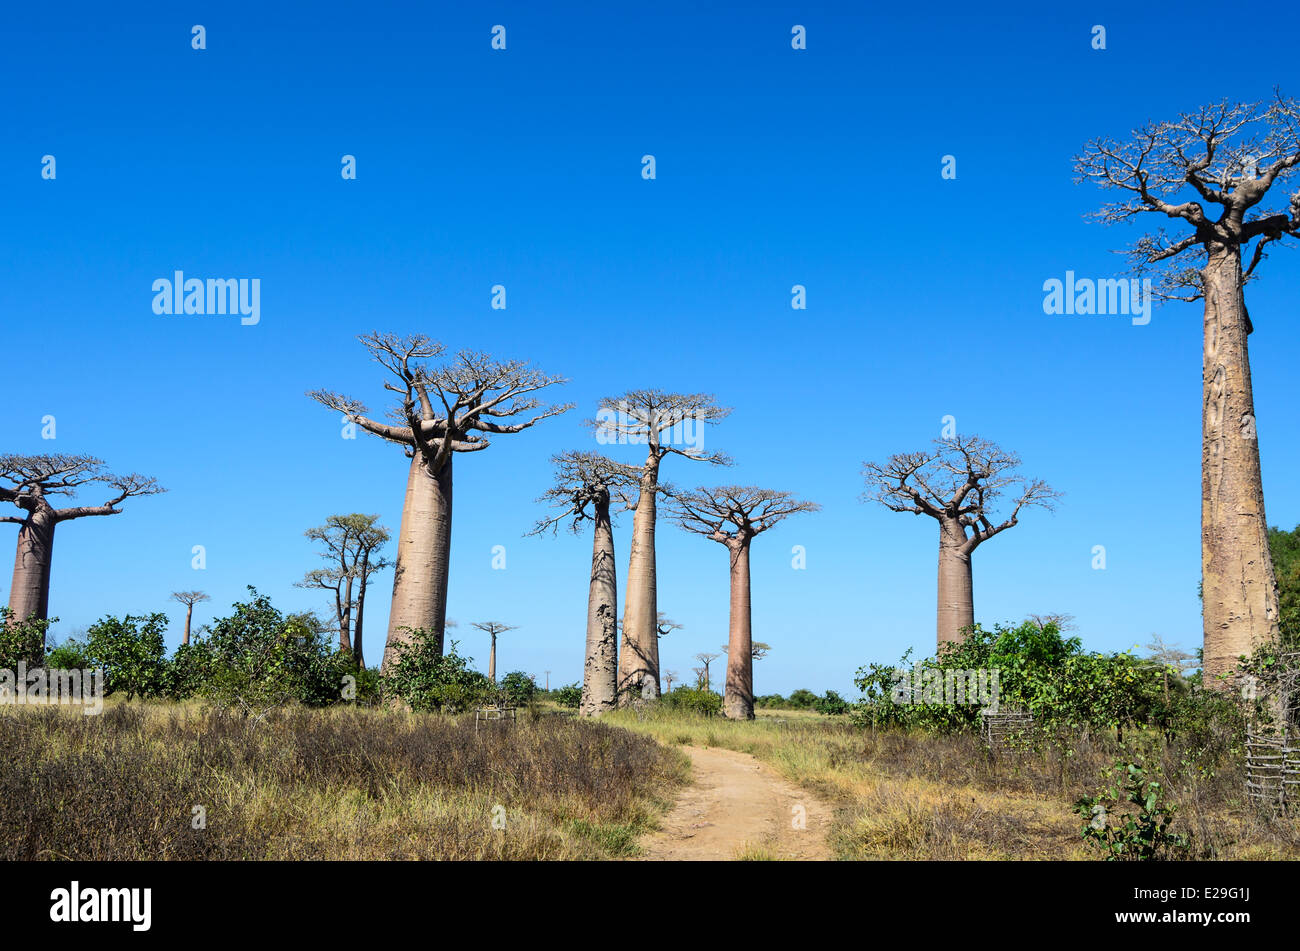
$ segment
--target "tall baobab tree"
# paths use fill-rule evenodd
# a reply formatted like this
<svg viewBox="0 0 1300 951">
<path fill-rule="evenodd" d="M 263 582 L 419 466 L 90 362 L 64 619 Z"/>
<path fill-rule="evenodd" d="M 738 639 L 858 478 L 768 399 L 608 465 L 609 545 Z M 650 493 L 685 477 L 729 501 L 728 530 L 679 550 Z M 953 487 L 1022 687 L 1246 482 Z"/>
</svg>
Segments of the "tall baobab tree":
<svg viewBox="0 0 1300 951">
<path fill-rule="evenodd" d="M 938 565 L 937 646 L 964 640 L 968 628 L 974 626 L 972 563 L 973 551 L 989 539 L 1018 524 L 1020 513 L 1026 507 L 1052 508 L 1060 495 L 1041 480 L 1024 478 L 1015 471 L 1021 462 L 1016 455 L 979 436 L 959 436 L 936 440 L 934 450 L 893 455 L 885 464 L 864 463 L 863 471 L 868 487 L 863 499 L 880 503 L 893 511 L 929 516 L 939 523 L 940 534 Z M 1003 496 L 1014 498 L 1008 517 L 995 523 L 994 507 Z"/>
<path fill-rule="evenodd" d="M 789 493 L 749 486 L 724 486 L 715 488 L 702 488 L 674 495 L 669 502 L 673 516 L 681 527 L 725 546 L 729 553 L 730 569 L 730 614 L 727 670 L 723 705 L 726 717 L 736 719 L 754 718 L 752 613 L 751 606 L 750 551 L 753 539 L 792 515 L 818 511 L 821 507 L 815 503 L 799 500 Z"/>
<path fill-rule="evenodd" d="M 659 696 L 657 579 L 655 541 L 658 494 L 664 490 L 658 475 L 665 456 L 672 454 L 713 464 L 730 464 L 729 456 L 703 449 L 704 426 L 713 424 L 728 416 L 732 410 L 718 405 L 712 395 L 672 393 L 653 390 L 631 390 L 620 396 L 601 399 L 593 425 L 598 443 L 646 445 L 646 458 L 640 469 L 636 497 L 623 621 L 623 639 L 619 654 L 619 691 L 622 698 Z"/>
<path fill-rule="evenodd" d="M 333 592 L 336 626 L 340 651 L 352 654 L 359 665 L 364 666 L 363 631 L 365 598 L 372 576 L 392 564 L 378 552 L 390 539 L 389 529 L 377 523 L 380 516 L 352 513 L 328 516 L 325 524 L 308 529 L 305 533 L 306 537 L 321 544 L 324 550 L 319 553 L 326 562 L 326 567 L 308 571 L 297 586 L 323 589 Z"/>
<path fill-rule="evenodd" d="M 556 484 L 539 499 L 556 507 L 559 512 L 539 521 L 530 534 L 539 534 L 549 529 L 554 533 L 561 522 L 569 521 L 572 532 L 578 532 L 583 522 L 590 520 L 593 525 L 593 544 L 588 596 L 583 688 L 579 715 L 595 716 L 617 707 L 617 579 L 611 505 L 616 499 L 627 503 L 627 490 L 639 481 L 635 468 L 617 463 L 598 453 L 568 452 L 553 457 Z"/>
<path fill-rule="evenodd" d="M 494 685 L 496 681 L 495 673 L 496 665 L 497 640 L 499 635 L 509 631 L 518 629 L 518 626 L 508 625 L 491 621 L 487 622 L 474 622 L 471 626 L 490 635 L 490 652 L 488 678 Z"/>
<path fill-rule="evenodd" d="M 11 502 L 24 512 L 23 517 L 0 516 L 0 522 L 20 524 L 9 604 L 12 622 L 48 618 L 50 579 L 55 528 L 60 523 L 84 517 L 116 515 L 122 511 L 118 506 L 128 498 L 158 494 L 164 492 L 155 479 L 137 474 L 117 475 L 105 471 L 103 461 L 89 455 L 26 455 L 0 454 L 0 484 L 0 502 Z M 75 496 L 81 488 L 104 487 L 109 497 L 103 504 L 54 508 L 49 499 L 59 496 Z"/>
<path fill-rule="evenodd" d="M 711 663 L 722 655 L 718 653 L 706 652 L 702 652 L 694 655 L 694 659 L 701 661 L 702 667 L 692 669 L 696 673 L 702 689 L 707 690 L 711 689 L 711 684 L 710 667 Z"/>
<path fill-rule="evenodd" d="M 466 349 L 438 367 L 427 362 L 444 353 L 442 345 L 421 334 L 402 337 L 392 334 L 371 333 L 358 338 L 390 376 L 384 386 L 398 397 L 387 424 L 373 419 L 364 403 L 330 391 L 312 391 L 307 395 L 368 432 L 402 446 L 410 462 L 396 558 L 392 608 L 381 670 L 390 668 L 395 643 L 409 641 L 413 630 L 432 630 L 441 651 L 445 630 L 452 516 L 453 457 L 458 452 L 479 452 L 489 447 L 492 436 L 519 433 L 544 419 L 572 409 L 572 404 L 546 405 L 534 394 L 549 387 L 567 382 L 561 377 L 545 374 L 522 361 L 503 361 Z"/>
<path fill-rule="evenodd" d="M 1120 200 L 1101 209 L 1094 217 L 1107 224 L 1154 215 L 1179 227 L 1173 236 L 1161 228 L 1138 239 L 1129 252 L 1137 274 L 1153 274 L 1153 293 L 1162 300 L 1203 301 L 1202 500 L 1201 526 L 1204 668 L 1206 685 L 1222 685 L 1239 657 L 1278 637 L 1278 594 L 1268 544 L 1247 338 L 1253 328 L 1244 297 L 1245 284 L 1254 278 L 1269 246 L 1300 234 L 1300 189 L 1289 196 L 1286 209 L 1260 207 L 1271 189 L 1289 179 L 1300 161 L 1300 102 L 1277 94 L 1269 101 L 1242 104 L 1225 101 L 1136 129 L 1125 142 L 1096 138 L 1075 159 L 1076 178 L 1120 193 Z"/>
<path fill-rule="evenodd" d="M 186 615 L 182 641 L 182 645 L 190 644 L 192 614 L 195 603 L 209 601 L 210 597 L 204 592 L 195 590 L 174 592 L 170 595 L 172 599 L 186 606 Z"/>
</svg>

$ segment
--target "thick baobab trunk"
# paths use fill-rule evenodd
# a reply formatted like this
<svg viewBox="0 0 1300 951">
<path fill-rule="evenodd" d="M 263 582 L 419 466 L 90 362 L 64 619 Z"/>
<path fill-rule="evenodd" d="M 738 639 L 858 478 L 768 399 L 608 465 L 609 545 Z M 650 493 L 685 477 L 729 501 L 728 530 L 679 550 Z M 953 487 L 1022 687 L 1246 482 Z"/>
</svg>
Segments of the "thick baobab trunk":
<svg viewBox="0 0 1300 951">
<path fill-rule="evenodd" d="M 728 546 L 730 558 L 730 600 L 727 666 L 723 704 L 724 714 L 731 719 L 753 719 L 754 715 L 751 599 L 750 594 L 750 539 L 743 538 Z"/>
<path fill-rule="evenodd" d="M 1202 517 L 1202 574 L 1204 653 L 1204 681 L 1207 686 L 1226 686 L 1218 677 L 1236 669 L 1238 657 L 1277 637 L 1279 612 L 1275 575 L 1269 552 L 1247 343 L 1247 319 L 1241 287 L 1241 264 L 1238 250 L 1210 248 L 1205 270 L 1203 388 Z"/>
<path fill-rule="evenodd" d="M 657 478 L 659 462 L 653 451 L 644 471 L 634 517 L 623 624 L 624 635 L 619 656 L 618 689 L 623 703 L 640 697 L 659 698 L 656 559 L 655 546 Z"/>
<path fill-rule="evenodd" d="M 593 550 L 589 594 L 583 688 L 580 709 L 582 716 L 597 716 L 616 707 L 618 697 L 617 614 L 617 590 L 615 552 L 608 498 L 595 505 Z"/>
<path fill-rule="evenodd" d="M 946 643 L 960 643 L 967 637 L 963 629 L 974 626 L 971 551 L 967 549 L 968 540 L 962 527 L 955 519 L 941 519 L 940 524 L 940 542 L 938 564 L 937 605 L 937 645 L 940 649 Z"/>
<path fill-rule="evenodd" d="M 190 639 L 193 603 L 187 604 L 187 610 L 182 641 L 182 645 L 189 645 Z"/>
<path fill-rule="evenodd" d="M 362 555 L 356 610 L 356 616 L 352 648 L 353 657 L 359 667 L 364 667 L 363 639 L 364 603 L 368 581 L 368 552 Z"/>
<path fill-rule="evenodd" d="M 345 587 L 339 617 L 340 626 L 339 635 L 339 651 L 350 653 L 352 649 L 351 638 L 350 634 L 352 621 L 351 617 L 353 604 L 352 595 L 353 580 L 349 577 Z"/>
<path fill-rule="evenodd" d="M 430 473 L 418 453 L 412 458 L 398 541 L 392 606 L 381 670 L 387 671 L 394 661 L 393 647 L 397 642 L 410 642 L 410 630 L 424 629 L 436 632 L 438 650 L 442 650 L 444 640 L 452 513 L 452 455 L 448 457 L 441 471 L 435 475 Z"/>
<path fill-rule="evenodd" d="M 48 617 L 49 592 L 55 527 L 57 523 L 54 513 L 45 505 L 30 512 L 19 531 L 9 602 L 13 622 L 26 620 L 33 616 L 43 620 Z"/>
</svg>

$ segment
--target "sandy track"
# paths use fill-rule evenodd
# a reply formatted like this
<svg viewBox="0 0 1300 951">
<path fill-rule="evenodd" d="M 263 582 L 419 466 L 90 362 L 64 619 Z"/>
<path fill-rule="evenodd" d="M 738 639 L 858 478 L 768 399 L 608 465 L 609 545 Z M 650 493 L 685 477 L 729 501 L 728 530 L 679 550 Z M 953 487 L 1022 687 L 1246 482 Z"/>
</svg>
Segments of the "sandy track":
<svg viewBox="0 0 1300 951">
<path fill-rule="evenodd" d="M 685 790 L 663 822 L 663 829 L 642 839 L 642 860 L 734 860 L 745 847 L 759 847 L 780 859 L 821 860 L 833 857 L 825 841 L 833 810 L 825 803 L 784 780 L 773 769 L 747 754 L 720 748 L 681 746 L 692 760 L 693 784 Z M 806 827 L 797 829 L 798 807 L 802 809 Z"/>
</svg>

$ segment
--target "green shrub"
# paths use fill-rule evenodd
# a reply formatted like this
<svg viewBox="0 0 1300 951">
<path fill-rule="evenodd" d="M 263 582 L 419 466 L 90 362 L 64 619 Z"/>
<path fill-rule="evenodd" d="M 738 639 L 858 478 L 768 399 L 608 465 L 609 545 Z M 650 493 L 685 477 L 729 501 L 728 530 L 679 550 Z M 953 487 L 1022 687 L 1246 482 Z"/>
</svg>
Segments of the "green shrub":
<svg viewBox="0 0 1300 951">
<path fill-rule="evenodd" d="M 24 662 L 29 669 L 43 666 L 46 650 L 45 640 L 47 629 L 59 619 L 39 619 L 34 617 L 11 623 L 12 613 L 8 607 L 0 607 L 0 669 L 16 670 L 19 662 Z"/>
<path fill-rule="evenodd" d="M 502 677 L 499 688 L 501 694 L 508 705 L 519 707 L 528 705 L 534 699 L 537 689 L 534 681 L 528 674 L 521 671 L 512 671 Z"/>
<path fill-rule="evenodd" d="M 823 697 L 816 698 L 812 706 L 818 713 L 829 716 L 840 715 L 847 713 L 850 705 L 836 691 L 828 690 Z"/>
<path fill-rule="evenodd" d="M 391 672 L 383 678 L 383 689 L 385 696 L 401 699 L 414 710 L 426 712 L 456 712 L 483 702 L 493 694 L 492 685 L 484 675 L 468 668 L 471 658 L 460 656 L 457 652 L 458 642 L 452 641 L 446 651 L 439 651 L 436 632 L 416 628 L 411 631 L 411 641 L 394 644 L 394 660 Z"/>
<path fill-rule="evenodd" d="M 91 666 L 103 668 L 106 694 L 125 693 L 129 702 L 136 697 L 151 698 L 162 694 L 166 681 L 164 633 L 169 619 L 160 612 L 144 617 L 126 616 L 120 620 L 109 615 L 88 628 L 85 653 L 91 660 Z"/>
<path fill-rule="evenodd" d="M 558 705 L 567 708 L 576 708 L 580 705 L 582 693 L 581 687 L 576 683 L 557 688 L 553 693 L 553 698 Z"/>
<path fill-rule="evenodd" d="M 810 690 L 804 688 L 800 688 L 793 691 L 790 695 L 787 702 L 790 709 L 811 709 L 818 698 L 817 695 Z"/>
<path fill-rule="evenodd" d="M 49 650 L 44 660 L 44 665 L 47 669 L 78 670 L 92 669 L 95 665 L 87 650 L 86 644 L 73 637 L 69 637 L 61 644 Z"/>
<path fill-rule="evenodd" d="M 668 705 L 671 709 L 711 716 L 717 715 L 722 710 L 723 696 L 713 691 L 697 687 L 681 686 L 662 696 L 661 701 Z"/>
<path fill-rule="evenodd" d="M 1188 835 L 1169 833 L 1169 827 L 1178 809 L 1166 802 L 1161 784 L 1147 778 L 1146 773 L 1138 764 L 1117 762 L 1107 774 L 1111 784 L 1095 796 L 1080 798 L 1074 809 L 1087 820 L 1081 831 L 1084 840 L 1106 852 L 1107 861 L 1148 861 L 1162 858 L 1183 858 L 1191 847 Z"/>
</svg>

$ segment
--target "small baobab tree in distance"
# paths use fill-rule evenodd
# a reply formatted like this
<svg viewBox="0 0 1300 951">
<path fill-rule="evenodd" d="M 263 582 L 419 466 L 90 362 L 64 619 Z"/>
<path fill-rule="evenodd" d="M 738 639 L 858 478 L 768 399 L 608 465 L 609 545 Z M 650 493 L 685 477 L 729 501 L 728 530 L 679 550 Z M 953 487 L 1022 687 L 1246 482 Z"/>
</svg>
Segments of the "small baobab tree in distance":
<svg viewBox="0 0 1300 951">
<path fill-rule="evenodd" d="M 352 513 L 328 516 L 325 524 L 308 529 L 305 533 L 306 537 L 321 544 L 324 549 L 319 553 L 327 567 L 309 570 L 301 581 L 296 583 L 298 587 L 319 588 L 333 592 L 339 651 L 351 653 L 359 665 L 364 666 L 363 636 L 364 604 L 371 577 L 392 564 L 378 552 L 390 539 L 389 529 L 377 523 L 380 516 Z"/>
<path fill-rule="evenodd" d="M 9 602 L 11 623 L 48 617 L 52 556 L 55 529 L 58 524 L 84 517 L 117 515 L 122 511 L 118 506 L 128 498 L 165 493 L 155 479 L 137 474 L 117 475 L 105 471 L 103 461 L 92 456 L 55 454 L 37 455 L 0 454 L 0 502 L 10 502 L 25 513 L 22 517 L 0 516 L 0 522 L 20 524 Z M 91 487 L 104 487 L 109 497 L 103 504 L 55 508 L 49 499 L 59 496 L 74 497 L 80 489 Z"/>
<path fill-rule="evenodd" d="M 627 501 L 626 491 L 637 482 L 638 474 L 634 468 L 615 462 L 600 454 L 588 452 L 567 452 L 553 457 L 556 484 L 539 499 L 556 507 L 559 512 L 539 521 L 530 534 L 540 534 L 549 529 L 554 533 L 561 522 L 569 521 L 571 530 L 576 534 L 585 520 L 593 523 L 593 545 L 588 595 L 583 687 L 579 711 L 581 716 L 595 716 L 617 707 L 617 578 L 611 504 L 615 500 Z"/>
<path fill-rule="evenodd" d="M 1238 658 L 1279 637 L 1279 604 L 1273 565 L 1270 559 L 1247 338 L 1253 329 L 1243 292 L 1272 245 L 1300 234 L 1300 189 L 1268 209 L 1261 204 L 1272 189 L 1290 178 L 1300 164 L 1300 103 L 1276 93 L 1273 99 L 1255 103 L 1218 102 L 1166 121 L 1147 123 L 1123 142 L 1094 138 L 1075 159 L 1076 180 L 1119 193 L 1120 200 L 1101 209 L 1094 217 L 1107 224 L 1154 216 L 1179 227 L 1171 236 L 1162 227 L 1141 237 L 1129 250 L 1137 275 L 1153 274 L 1153 294 L 1163 300 L 1203 301 L 1202 503 L 1201 528 L 1204 673 L 1206 686 L 1223 687 Z"/>
<path fill-rule="evenodd" d="M 1041 480 L 1024 478 L 1017 473 L 1019 457 L 976 435 L 937 439 L 933 450 L 894 455 L 883 464 L 865 463 L 863 469 L 868 488 L 863 499 L 878 502 L 893 511 L 929 516 L 937 521 L 940 528 L 937 597 L 937 646 L 962 641 L 974 623 L 972 563 L 973 552 L 987 540 L 1018 524 L 1020 513 L 1026 507 L 1052 508 L 1060 495 Z M 994 508 L 1003 495 L 1014 499 L 1008 517 L 995 523 Z"/>
<path fill-rule="evenodd" d="M 658 494 L 663 490 L 659 478 L 662 462 L 669 453 L 713 464 L 731 464 L 727 455 L 703 450 L 704 427 L 728 416 L 732 410 L 719 406 L 710 394 L 669 393 L 653 389 L 628 391 L 620 396 L 601 399 L 593 425 L 598 443 L 645 445 L 648 453 L 639 471 L 637 498 L 632 505 L 634 516 L 623 620 L 623 639 L 619 653 L 619 689 L 621 697 L 659 696 L 657 577 L 655 539 Z"/>
<path fill-rule="evenodd" d="M 489 448 L 492 436 L 519 433 L 544 419 L 572 409 L 572 405 L 546 405 L 533 394 L 566 381 L 561 377 L 545 374 L 522 361 L 502 361 L 475 351 L 463 350 L 446 363 L 434 367 L 427 362 L 443 354 L 443 346 L 423 335 L 399 336 L 387 333 L 369 333 L 358 338 L 390 376 L 384 387 L 398 396 L 389 424 L 372 419 L 364 403 L 330 391 L 312 391 L 307 395 L 368 432 L 401 446 L 411 460 L 397 548 L 392 608 L 381 670 L 389 670 L 396 642 L 409 642 L 413 630 L 433 631 L 440 652 L 445 634 L 452 516 L 452 463 L 455 453 L 477 452 Z"/>
<path fill-rule="evenodd" d="M 673 515 L 681 527 L 725 546 L 730 559 L 730 613 L 727 670 L 723 705 L 725 716 L 735 719 L 752 719 L 754 715 L 752 614 L 751 601 L 750 550 L 754 538 L 792 515 L 818 511 L 820 505 L 797 499 L 790 493 L 748 486 L 724 486 L 715 488 L 702 488 L 671 496 L 670 504 Z"/>
<path fill-rule="evenodd" d="M 486 622 L 474 622 L 471 626 L 490 635 L 490 652 L 488 678 L 494 685 L 496 681 L 495 673 L 496 667 L 497 640 L 499 635 L 509 631 L 518 629 L 518 626 L 504 624 L 496 622 L 490 621 Z"/>
<path fill-rule="evenodd" d="M 722 655 L 718 653 L 704 652 L 694 654 L 694 659 L 700 661 L 703 666 L 699 668 L 694 668 L 700 688 L 706 690 L 711 689 L 710 664 Z"/>
<path fill-rule="evenodd" d="M 192 612 L 196 603 L 209 601 L 210 597 L 202 591 L 181 591 L 170 594 L 172 599 L 186 606 L 186 613 L 182 644 L 186 645 L 190 644 Z"/>
<path fill-rule="evenodd" d="M 667 670 L 663 675 L 666 686 L 666 692 L 671 692 L 673 683 L 679 680 L 679 676 L 677 672 L 673 670 Z"/>
</svg>

